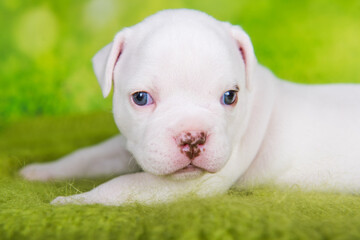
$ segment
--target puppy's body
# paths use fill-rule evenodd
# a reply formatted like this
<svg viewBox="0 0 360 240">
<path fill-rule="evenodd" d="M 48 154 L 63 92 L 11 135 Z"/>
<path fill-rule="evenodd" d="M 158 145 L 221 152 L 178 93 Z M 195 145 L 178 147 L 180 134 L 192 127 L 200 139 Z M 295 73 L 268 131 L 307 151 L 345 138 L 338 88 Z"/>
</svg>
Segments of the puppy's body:
<svg viewBox="0 0 360 240">
<path fill-rule="evenodd" d="M 301 85 L 278 80 L 273 77 L 263 68 L 259 67 L 257 72 L 264 72 L 258 79 L 258 88 L 262 90 L 265 81 L 272 79 L 273 97 L 273 105 L 267 129 L 260 148 L 247 171 L 240 179 L 239 184 L 243 181 L 257 183 L 271 181 L 284 184 L 296 184 L 303 187 L 320 189 L 329 188 L 341 191 L 358 191 L 360 186 L 359 181 L 360 159 L 360 149 L 357 145 L 360 139 L 360 108 L 359 104 L 360 98 L 360 86 L 352 84 L 310 85 Z"/>
<path fill-rule="evenodd" d="M 121 176 L 86 193 L 68 197 L 58 197 L 53 203 L 98 203 L 115 205 L 137 201 L 145 203 L 169 200 L 188 193 L 194 193 L 203 196 L 224 192 L 236 183 L 243 185 L 272 182 L 290 185 L 295 184 L 308 188 L 329 188 L 342 191 L 358 191 L 360 187 L 360 149 L 357 145 L 360 139 L 360 87 L 356 85 L 316 85 L 309 86 L 290 83 L 278 79 L 269 71 L 257 63 L 250 40 L 243 30 L 230 24 L 217 21 L 205 14 L 189 10 L 167 10 L 154 15 L 134 27 L 119 32 L 112 43 L 103 48 L 93 59 L 95 71 L 105 97 L 109 94 L 114 78 L 114 118 L 122 134 L 100 145 L 79 151 L 53 163 L 30 165 L 22 170 L 22 175 L 29 179 L 36 180 L 61 179 L 114 173 L 121 174 L 136 172 L 141 168 L 145 171 Z"/>
</svg>

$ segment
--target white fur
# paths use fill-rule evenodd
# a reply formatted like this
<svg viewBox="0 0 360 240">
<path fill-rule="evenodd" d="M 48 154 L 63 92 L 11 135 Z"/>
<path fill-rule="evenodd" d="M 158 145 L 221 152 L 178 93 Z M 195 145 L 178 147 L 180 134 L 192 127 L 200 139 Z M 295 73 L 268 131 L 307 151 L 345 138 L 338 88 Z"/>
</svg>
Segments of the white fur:
<svg viewBox="0 0 360 240">
<path fill-rule="evenodd" d="M 115 121 L 122 134 L 102 144 L 76 152 L 53 163 L 31 165 L 22 169 L 21 173 L 26 179 L 35 180 L 62 179 L 105 174 L 121 174 L 139 171 L 139 166 L 145 171 L 118 177 L 88 192 L 72 196 L 55 198 L 54 204 L 74 203 L 83 204 L 97 203 L 115 205 L 134 202 L 151 203 L 157 201 L 167 201 L 189 193 L 206 196 L 224 192 L 235 184 L 244 185 L 272 182 L 282 185 L 297 185 L 307 189 L 333 189 L 338 191 L 353 192 L 360 190 L 360 86 L 356 85 L 303 85 L 286 82 L 276 78 L 271 72 L 257 63 L 249 36 L 239 27 L 218 21 L 203 13 L 191 10 L 166 10 L 151 16 L 133 27 L 124 29 L 116 35 L 114 41 L 98 52 L 93 59 L 94 69 L 105 98 L 114 84 L 113 109 Z M 207 133 L 205 149 L 191 162 L 196 168 L 191 171 L 180 170 L 189 165 L 191 160 L 182 153 L 175 139 L 182 134 L 195 131 Z M 131 94 L 139 91 L 147 91 L 153 98 L 155 103 L 147 106 L 138 106 L 131 101 Z M 221 103 L 221 97 L 227 90 L 234 90 L 234 85 L 239 87 L 237 104 L 228 106 Z M 138 165 L 133 162 L 134 157 Z"/>
</svg>

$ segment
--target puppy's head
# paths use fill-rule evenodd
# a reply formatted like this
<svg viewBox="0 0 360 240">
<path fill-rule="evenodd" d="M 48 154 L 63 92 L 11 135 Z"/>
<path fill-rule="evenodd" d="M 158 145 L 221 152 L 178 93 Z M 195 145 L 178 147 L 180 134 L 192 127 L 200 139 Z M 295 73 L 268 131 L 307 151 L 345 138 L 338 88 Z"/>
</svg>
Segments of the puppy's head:
<svg viewBox="0 0 360 240">
<path fill-rule="evenodd" d="M 166 10 L 151 16 L 133 27 L 124 29 L 115 36 L 114 41 L 99 51 L 93 59 L 95 72 L 105 97 L 109 94 L 113 82 L 114 87 L 113 108 L 115 121 L 121 132 L 128 139 L 128 148 L 145 171 L 158 175 L 170 175 L 176 178 L 195 177 L 207 172 L 212 173 L 219 171 L 227 162 L 240 139 L 243 126 L 248 110 L 248 95 L 251 88 L 251 78 L 252 68 L 256 61 L 250 39 L 242 29 L 224 22 L 220 22 L 203 13 L 191 10 Z"/>
</svg>

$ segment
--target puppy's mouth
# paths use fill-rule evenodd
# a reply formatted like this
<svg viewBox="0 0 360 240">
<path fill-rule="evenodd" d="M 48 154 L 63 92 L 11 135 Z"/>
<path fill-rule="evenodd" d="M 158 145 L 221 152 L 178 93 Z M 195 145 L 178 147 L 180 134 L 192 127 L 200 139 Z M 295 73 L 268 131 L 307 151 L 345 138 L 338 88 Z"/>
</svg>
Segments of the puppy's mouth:
<svg viewBox="0 0 360 240">
<path fill-rule="evenodd" d="M 199 177 L 205 173 L 206 172 L 205 170 L 190 163 L 186 166 L 174 172 L 175 173 L 170 174 L 171 177 L 177 180 L 189 179 L 193 179 Z"/>
<path fill-rule="evenodd" d="M 178 173 L 186 173 L 198 171 L 203 171 L 203 169 L 199 168 L 200 167 L 194 166 L 194 165 L 190 163 L 190 164 L 181 169 L 177 170 L 175 173 L 175 174 Z"/>
</svg>

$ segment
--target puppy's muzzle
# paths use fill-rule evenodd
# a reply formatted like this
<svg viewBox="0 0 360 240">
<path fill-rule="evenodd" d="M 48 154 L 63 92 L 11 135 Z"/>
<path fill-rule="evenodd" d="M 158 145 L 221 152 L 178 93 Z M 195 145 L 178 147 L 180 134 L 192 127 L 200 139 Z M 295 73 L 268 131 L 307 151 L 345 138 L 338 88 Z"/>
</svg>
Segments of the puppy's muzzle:
<svg viewBox="0 0 360 240">
<path fill-rule="evenodd" d="M 190 160 L 192 160 L 199 156 L 201 153 L 205 151 L 205 147 L 207 136 L 206 132 L 200 131 L 188 131 L 182 133 L 175 138 L 176 144 L 177 144 L 179 148 L 181 153 L 186 155 L 189 159 Z"/>
</svg>

